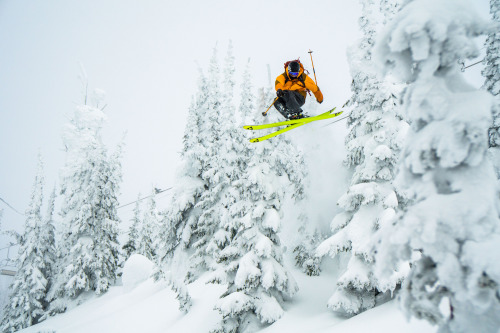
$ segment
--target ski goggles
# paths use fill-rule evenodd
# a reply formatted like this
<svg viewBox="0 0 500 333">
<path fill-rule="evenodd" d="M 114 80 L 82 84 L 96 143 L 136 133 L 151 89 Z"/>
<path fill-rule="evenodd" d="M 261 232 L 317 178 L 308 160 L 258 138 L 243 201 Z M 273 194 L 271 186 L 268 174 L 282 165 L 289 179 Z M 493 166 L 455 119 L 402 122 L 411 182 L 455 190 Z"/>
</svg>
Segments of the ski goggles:
<svg viewBox="0 0 500 333">
<path fill-rule="evenodd" d="M 299 75 L 299 72 L 292 72 L 290 71 L 288 72 L 291 76 L 296 77 Z"/>
</svg>

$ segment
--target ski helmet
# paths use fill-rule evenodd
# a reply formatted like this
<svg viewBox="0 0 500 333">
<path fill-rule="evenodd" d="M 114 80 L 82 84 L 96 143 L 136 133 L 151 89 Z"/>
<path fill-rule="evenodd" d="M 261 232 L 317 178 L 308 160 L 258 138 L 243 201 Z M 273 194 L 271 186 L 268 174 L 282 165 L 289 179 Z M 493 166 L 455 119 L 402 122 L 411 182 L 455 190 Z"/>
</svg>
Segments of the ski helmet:
<svg viewBox="0 0 500 333">
<path fill-rule="evenodd" d="M 297 77 L 299 74 L 300 70 L 300 66 L 299 62 L 295 61 L 293 61 L 289 63 L 288 68 L 288 74 L 292 77 Z"/>
</svg>

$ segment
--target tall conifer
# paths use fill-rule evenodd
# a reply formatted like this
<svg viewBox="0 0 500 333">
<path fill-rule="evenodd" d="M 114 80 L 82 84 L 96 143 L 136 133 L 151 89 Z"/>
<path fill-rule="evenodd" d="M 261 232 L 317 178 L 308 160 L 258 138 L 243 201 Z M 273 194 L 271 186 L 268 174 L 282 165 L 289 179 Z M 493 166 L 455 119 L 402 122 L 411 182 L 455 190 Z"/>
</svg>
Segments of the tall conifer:
<svg viewBox="0 0 500 333">
<path fill-rule="evenodd" d="M 497 178 L 500 178 L 500 94 L 500 33 L 497 28 L 493 28 L 488 37 L 485 43 L 486 49 L 486 56 L 485 61 L 486 65 L 481 74 L 485 77 L 484 88 L 496 97 L 492 114 L 493 116 L 493 121 L 488 131 L 489 135 L 489 153 L 495 167 Z M 490 12 L 493 20 L 496 24 L 500 24 L 500 0 L 490 0 Z"/>
<path fill-rule="evenodd" d="M 54 195 L 52 195 L 49 205 L 49 215 L 44 219 L 41 213 L 44 186 L 43 163 L 39 155 L 38 168 L 31 195 L 30 204 L 26 212 L 26 220 L 23 234 L 18 237 L 19 249 L 19 256 L 17 260 L 18 269 L 13 282 L 9 301 L 4 310 L 4 315 L 0 325 L 2 332 L 14 332 L 38 323 L 44 315 L 48 305 L 46 297 L 50 282 L 55 251 L 54 237 L 52 219 L 52 214 Z"/>
<path fill-rule="evenodd" d="M 408 315 L 423 318 L 439 326 L 438 332 L 497 332 L 500 326 L 498 288 L 500 277 L 498 269 L 500 236 L 500 226 L 498 206 L 498 190 L 492 165 L 486 155 L 488 145 L 487 130 L 491 123 L 492 98 L 490 94 L 475 89 L 465 81 L 457 63 L 457 59 L 473 59 L 480 53 L 473 39 L 486 31 L 486 24 L 474 11 L 470 2 L 459 0 L 415 0 L 404 7 L 383 33 L 377 48 L 377 53 L 380 64 L 402 81 L 409 83 L 404 95 L 404 111 L 411 125 L 404 147 L 401 166 L 397 182 L 406 192 L 410 200 L 408 206 L 386 230 L 376 256 L 377 274 L 382 277 L 393 274 L 390 267 L 396 263 L 414 259 L 411 270 L 402 288 L 401 299 L 404 310 Z"/>
<path fill-rule="evenodd" d="M 212 282 L 228 284 L 228 288 L 216 306 L 223 318 L 219 325 L 213 332 L 247 332 L 254 331 L 266 324 L 273 323 L 283 315 L 283 302 L 296 293 L 297 286 L 293 278 L 283 265 L 283 255 L 278 234 L 283 216 L 282 205 L 285 199 L 288 186 L 292 185 L 296 189 L 292 192 L 299 197 L 303 191 L 302 182 L 293 183 L 303 172 L 303 165 L 293 164 L 300 160 L 300 155 L 286 140 L 277 138 L 274 143 L 267 141 L 257 144 L 249 144 L 248 137 L 241 136 L 233 144 L 240 148 L 236 151 L 243 157 L 234 164 L 233 168 L 238 177 L 230 178 L 230 187 L 221 202 L 226 211 L 221 217 L 221 230 L 216 235 L 220 245 L 217 260 L 220 266 L 212 275 Z M 240 117 L 244 122 L 254 122 L 260 120 L 254 117 L 259 113 L 253 108 L 254 100 L 248 66 L 243 76 L 241 100 L 239 109 Z M 273 151 L 281 151 L 288 148 L 288 153 L 280 156 L 274 155 Z M 294 159 L 288 160 L 291 155 Z"/>
<path fill-rule="evenodd" d="M 64 311 L 66 307 L 65 299 L 76 297 L 85 291 L 93 291 L 97 294 L 103 294 L 117 278 L 119 248 L 117 239 L 119 219 L 117 213 L 119 188 L 121 181 L 121 145 L 113 155 L 109 156 L 101 137 L 102 127 L 106 117 L 100 108 L 88 105 L 78 105 L 66 126 L 63 136 L 67 157 L 62 173 L 61 193 L 63 197 L 61 212 L 63 226 L 57 277 L 51 296 L 58 301 L 54 304 L 53 311 Z M 94 93 L 95 105 L 101 103 L 102 91 Z"/>
<path fill-rule="evenodd" d="M 333 235 L 319 245 L 317 252 L 319 256 L 329 255 L 335 257 L 344 253 L 349 258 L 343 272 L 337 282 L 337 287 L 327 305 L 334 310 L 352 315 L 374 307 L 385 291 L 390 295 L 401 282 L 407 271 L 403 267 L 398 273 L 398 267 L 393 268 L 394 273 L 389 280 L 379 281 L 373 276 L 374 260 L 372 252 L 372 243 L 376 231 L 383 227 L 396 212 L 400 204 L 396 190 L 392 183 L 395 176 L 400 152 L 408 126 L 402 119 L 398 106 L 398 87 L 384 81 L 377 74 L 372 59 L 372 53 L 377 25 L 376 8 L 371 0 L 362 0 L 362 15 L 359 21 L 363 36 L 359 43 L 349 50 L 351 71 L 353 78 L 352 88 L 353 94 L 349 102 L 353 108 L 348 119 L 350 131 L 346 139 L 347 158 L 344 163 L 354 171 L 348 191 L 339 199 L 338 204 L 344 211 L 338 214 L 331 223 Z M 389 17 L 397 7 L 392 2 L 382 1 L 383 11 Z"/>
<path fill-rule="evenodd" d="M 156 256 L 156 253 L 154 241 L 155 235 L 159 228 L 159 225 L 162 219 L 160 214 L 157 209 L 156 204 L 156 191 L 157 190 L 153 189 L 151 194 L 148 199 L 142 220 L 140 228 L 138 228 L 138 234 L 136 244 L 136 253 L 140 254 L 144 256 L 150 260 L 154 260 Z"/>
<path fill-rule="evenodd" d="M 141 194 L 139 193 L 134 207 L 133 216 L 131 220 L 131 224 L 128 233 L 128 239 L 126 243 L 122 248 L 124 251 L 125 260 L 129 258 L 132 254 L 137 253 L 138 245 L 137 245 L 139 233 L 139 230 L 141 226 L 141 220 L 140 213 L 141 215 L 140 204 L 140 198 Z"/>
</svg>

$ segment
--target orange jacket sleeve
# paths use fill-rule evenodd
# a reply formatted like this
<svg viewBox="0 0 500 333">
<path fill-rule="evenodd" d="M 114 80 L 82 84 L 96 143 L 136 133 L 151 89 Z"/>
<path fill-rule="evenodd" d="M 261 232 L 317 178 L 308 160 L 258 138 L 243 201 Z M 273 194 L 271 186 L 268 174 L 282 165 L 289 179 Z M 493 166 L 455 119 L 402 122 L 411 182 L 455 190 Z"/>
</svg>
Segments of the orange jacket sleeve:
<svg viewBox="0 0 500 333">
<path fill-rule="evenodd" d="M 306 88 L 312 92 L 315 96 L 317 101 L 320 103 L 324 102 L 323 101 L 323 95 L 320 89 L 319 88 L 312 79 L 308 76 L 306 76 L 306 78 L 304 82 L 306 86 Z"/>
<path fill-rule="evenodd" d="M 323 95 L 321 91 L 321 90 L 318 89 L 317 92 L 314 93 L 315 96 L 317 101 L 319 102 L 317 103 L 322 103 L 323 101 Z"/>
<path fill-rule="evenodd" d="M 279 89 L 283 89 L 285 82 L 285 78 L 283 74 L 281 74 L 276 78 L 275 85 L 275 90 L 277 91 Z"/>
</svg>

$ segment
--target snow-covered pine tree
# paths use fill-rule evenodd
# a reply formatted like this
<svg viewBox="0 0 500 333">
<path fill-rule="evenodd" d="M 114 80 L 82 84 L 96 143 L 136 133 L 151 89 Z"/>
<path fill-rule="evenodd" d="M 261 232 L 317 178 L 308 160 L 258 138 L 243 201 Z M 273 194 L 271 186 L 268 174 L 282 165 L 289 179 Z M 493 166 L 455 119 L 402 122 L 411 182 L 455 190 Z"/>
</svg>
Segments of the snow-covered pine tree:
<svg viewBox="0 0 500 333">
<path fill-rule="evenodd" d="M 414 0 L 380 0 L 380 11 L 383 15 L 384 19 L 383 22 L 383 26 L 384 26 L 399 12 L 403 5 L 404 5 Z"/>
<path fill-rule="evenodd" d="M 351 128 L 346 140 L 347 157 L 345 161 L 346 166 L 354 169 L 350 187 L 337 203 L 344 211 L 335 216 L 331 224 L 333 235 L 321 243 L 317 249 L 317 255 L 321 257 L 327 255 L 334 257 L 343 253 L 348 258 L 344 271 L 336 282 L 337 288 L 327 304 L 331 309 L 350 315 L 357 314 L 376 305 L 378 300 L 383 301 L 399 286 L 407 271 L 403 268 L 394 267 L 392 279 L 383 282 L 376 279 L 373 273 L 374 267 L 374 260 L 372 252 L 372 243 L 375 234 L 384 224 L 387 219 L 395 214 L 399 204 L 397 193 L 392 183 L 395 176 L 398 160 L 408 126 L 399 113 L 397 108 L 399 91 L 398 87 L 383 80 L 377 74 L 372 59 L 372 51 L 376 30 L 375 7 L 372 0 L 361 0 L 362 14 L 359 22 L 364 36 L 360 42 L 349 50 L 349 58 L 353 82 L 351 88 L 353 92 L 350 103 L 353 109 L 349 115 L 348 122 Z M 382 8 L 389 16 L 393 11 Z M 384 6 L 388 3 L 382 2 Z"/>
<path fill-rule="evenodd" d="M 63 226 L 57 277 L 52 295 L 53 298 L 57 298 L 52 311 L 57 312 L 66 310 L 66 299 L 76 297 L 83 292 L 91 290 L 98 294 L 105 292 L 116 279 L 119 250 L 117 240 L 119 219 L 117 215 L 119 185 L 121 181 L 121 144 L 112 156 L 108 156 L 107 149 L 102 141 L 101 134 L 103 124 L 106 117 L 100 108 L 88 105 L 78 105 L 66 126 L 63 137 L 67 155 L 66 162 L 61 175 L 62 180 L 61 191 L 63 198 L 61 212 Z M 102 99 L 103 91 L 96 91 L 94 95 L 96 106 Z"/>
<path fill-rule="evenodd" d="M 376 52 L 379 63 L 387 68 L 402 81 L 410 83 L 404 94 L 405 113 L 412 126 L 405 143 L 400 172 L 396 181 L 408 192 L 411 203 L 382 238 L 376 258 L 378 275 L 384 276 L 393 274 L 388 268 L 399 262 L 414 259 L 411 271 L 404 284 L 401 297 L 403 306 L 408 315 L 423 318 L 439 326 L 438 332 L 497 332 L 500 325 L 500 304 L 499 297 L 500 273 L 498 269 L 500 258 L 500 228 L 497 184 L 492 165 L 486 155 L 488 144 L 487 130 L 491 123 L 492 98 L 489 93 L 477 90 L 465 82 L 456 60 L 476 58 L 479 53 L 474 41 L 475 37 L 485 32 L 486 24 L 475 12 L 471 2 L 463 0 L 415 0 L 404 7 L 381 36 Z"/>
<path fill-rule="evenodd" d="M 139 230 L 142 224 L 140 217 L 141 213 L 140 205 L 141 195 L 139 192 L 135 206 L 133 212 L 133 216 L 131 220 L 131 224 L 128 233 L 128 240 L 122 248 L 124 252 L 125 260 L 127 260 L 132 254 L 137 253 L 138 246 L 137 244 L 139 237 Z"/>
<path fill-rule="evenodd" d="M 221 86 L 220 127 L 220 132 L 224 139 L 219 142 L 217 162 L 220 174 L 217 178 L 218 183 L 213 186 L 213 191 L 217 191 L 218 202 L 215 203 L 215 214 L 218 224 L 213 234 L 206 245 L 205 254 L 211 260 L 217 257 L 218 253 L 230 242 L 232 236 L 230 227 L 234 215 L 239 213 L 238 207 L 234 207 L 241 201 L 241 192 L 240 183 L 241 179 L 245 177 L 245 170 L 248 157 L 247 146 L 244 136 L 241 135 L 240 127 L 236 125 L 240 122 L 239 116 L 236 108 L 234 105 L 235 68 L 232 42 L 230 41 L 224 62 Z M 216 264 L 209 268 L 216 271 Z"/>
<path fill-rule="evenodd" d="M 38 168 L 34 183 L 29 206 L 26 212 L 26 220 L 23 234 L 18 237 L 19 249 L 19 256 L 17 260 L 18 269 L 11 287 L 10 300 L 5 308 L 3 317 L 0 326 L 2 332 L 14 332 L 38 323 L 44 314 L 47 307 L 46 296 L 50 283 L 53 262 L 55 254 L 54 229 L 52 222 L 53 195 L 49 203 L 49 214 L 46 220 L 42 218 L 41 209 L 43 198 L 44 177 L 43 172 L 43 163 L 39 155 Z"/>
<path fill-rule="evenodd" d="M 275 137 L 271 140 L 265 140 L 269 143 L 265 145 L 262 144 L 252 145 L 253 151 L 256 155 L 259 161 L 272 167 L 277 176 L 289 187 L 286 191 L 295 200 L 301 200 L 305 199 L 305 190 L 307 183 L 308 169 L 304 160 L 304 155 L 289 138 L 286 134 Z M 274 88 L 268 87 L 260 89 L 260 93 L 257 102 L 259 108 L 246 123 L 261 123 L 263 118 L 259 115 L 271 104 L 276 96 Z M 282 116 L 273 108 L 268 114 L 264 121 L 270 123 L 284 120 Z"/>
<path fill-rule="evenodd" d="M 319 276 L 321 271 L 321 258 L 316 255 L 316 249 L 327 237 L 317 229 L 316 229 L 311 232 L 307 227 L 307 218 L 299 228 L 298 231 L 301 236 L 300 243 L 294 247 L 294 250 L 296 266 L 301 268 L 303 272 L 310 276 Z"/>
<path fill-rule="evenodd" d="M 234 101 L 235 73 L 235 59 L 233 53 L 233 48 L 232 41 L 229 41 L 228 47 L 225 59 L 224 58 L 223 75 L 221 85 L 221 113 L 223 122 L 222 124 L 221 132 L 225 132 L 229 129 L 234 131 L 236 128 L 234 125 L 236 119 L 237 113 L 234 105 Z M 233 126 L 228 126 L 230 124 Z"/>
<path fill-rule="evenodd" d="M 190 295 L 184 283 L 176 281 L 170 281 L 169 284 L 171 289 L 176 295 L 176 299 L 178 300 L 179 304 L 179 310 L 185 313 L 189 312 L 190 309 L 192 305 L 192 300 Z"/>
<path fill-rule="evenodd" d="M 486 56 L 485 61 L 486 65 L 481 74 L 485 77 L 484 89 L 485 89 L 495 96 L 499 96 L 500 91 L 500 33 L 497 28 L 489 34 L 485 43 L 486 45 Z M 498 24 L 500 23 L 500 0 L 490 0 L 490 11 L 493 21 Z"/>
<path fill-rule="evenodd" d="M 162 218 L 156 207 L 156 196 L 157 192 L 154 188 L 147 202 L 147 205 L 144 212 L 141 225 L 138 229 L 138 237 L 136 243 L 136 253 L 140 254 L 144 256 L 150 260 L 154 261 L 156 256 L 155 245 L 153 241 L 155 237 L 157 230 L 159 230 L 159 225 L 162 219 Z"/>
<path fill-rule="evenodd" d="M 201 69 L 198 81 L 198 90 L 190 105 L 183 142 L 183 148 L 181 154 L 181 164 L 179 168 L 175 186 L 172 190 L 172 197 L 164 214 L 164 218 L 161 222 L 162 227 L 156 240 L 157 261 L 154 271 L 155 279 L 170 280 L 170 269 L 183 276 L 187 273 L 184 263 L 188 258 L 187 254 L 194 226 L 201 212 L 196 206 L 200 199 L 202 194 L 208 187 L 207 181 L 202 178 L 204 162 L 203 161 L 207 156 L 204 138 L 201 134 L 202 125 L 205 121 L 208 99 L 208 82 Z"/>
<path fill-rule="evenodd" d="M 229 154 L 234 154 L 230 146 L 231 140 L 227 138 L 227 123 L 234 119 L 234 114 L 231 118 L 232 92 L 234 84 L 234 60 L 232 54 L 232 47 L 230 43 L 228 50 L 222 81 L 220 79 L 220 72 L 216 48 L 210 61 L 208 76 L 207 105 L 200 133 L 202 140 L 206 142 L 205 156 L 202 160 L 202 178 L 208 186 L 201 196 L 196 208 L 200 210 L 200 214 L 194 225 L 191 226 L 192 233 L 189 247 L 194 251 L 190 258 L 191 267 L 188 273 L 188 280 L 192 281 L 205 271 L 215 269 L 215 258 L 213 252 L 214 248 L 212 242 L 214 234 L 219 230 L 222 211 L 220 201 L 229 183 L 228 174 L 228 160 L 233 157 Z"/>
<path fill-rule="evenodd" d="M 238 111 L 241 122 L 244 123 L 248 120 L 254 119 L 256 114 L 255 105 L 256 98 L 253 93 L 253 89 L 251 71 L 251 63 L 249 58 L 247 64 L 243 73 L 242 78 L 242 82 L 240 86 L 240 103 Z M 260 91 L 261 96 L 257 98 L 260 104 L 267 104 L 267 101 L 273 99 L 273 96 L 265 96 L 265 91 L 269 92 L 269 89 L 261 88 Z M 246 145 L 248 151 L 255 145 Z M 265 107 L 259 104 L 258 108 L 263 108 Z"/>
<path fill-rule="evenodd" d="M 49 284 L 48 291 L 53 281 L 53 276 L 55 272 L 57 256 L 56 236 L 56 232 L 54 216 L 56 195 L 56 189 L 55 185 L 52 191 L 48 202 L 46 214 L 40 232 L 42 241 L 46 246 L 45 256 L 44 257 Z"/>
<path fill-rule="evenodd" d="M 216 306 L 223 318 L 219 325 L 213 332 L 253 332 L 263 325 L 275 322 L 283 315 L 282 305 L 284 300 L 293 295 L 297 290 L 297 286 L 292 276 L 283 266 L 282 251 L 278 235 L 282 216 L 281 208 L 285 198 L 286 190 L 292 180 L 296 180 L 303 169 L 284 170 L 283 165 L 290 166 L 295 160 L 287 161 L 285 153 L 281 158 L 273 154 L 274 144 L 270 141 L 254 144 L 248 144 L 248 137 L 242 142 L 236 141 L 245 149 L 240 151 L 246 158 L 234 168 L 243 173 L 241 178 L 232 178 L 230 190 L 221 202 L 227 207 L 227 213 L 221 217 L 224 231 L 219 238 L 227 237 L 229 241 L 220 251 L 217 259 L 220 266 L 213 276 L 213 282 L 228 283 L 228 288 Z M 241 103 L 240 108 L 241 118 L 246 122 L 256 122 L 255 115 L 260 115 L 253 107 L 254 98 L 251 89 L 251 78 L 248 66 L 243 76 Z M 298 198 L 303 192 L 302 183 L 296 185 L 295 193 Z M 285 141 L 282 146 L 296 153 L 296 159 L 301 155 Z"/>
<path fill-rule="evenodd" d="M 481 74 L 485 77 L 485 82 L 483 88 L 485 89 L 495 96 L 495 101 L 493 111 L 493 122 L 488 131 L 489 137 L 489 153 L 495 167 L 497 178 L 500 178 L 500 94 L 500 33 L 497 25 L 497 27 L 490 32 L 485 43 L 486 49 L 486 56 L 485 61 L 486 65 Z M 500 0 L 490 0 L 490 12 L 492 16 L 492 20 L 497 24 L 500 24 Z"/>
<path fill-rule="evenodd" d="M 315 255 L 315 251 L 320 239 L 324 237 L 315 231 L 311 233 L 303 227 L 307 224 L 307 217 L 302 214 L 296 218 L 300 223 L 299 232 L 302 236 L 297 245 L 293 243 L 296 265 L 309 275 L 319 275 L 320 269 L 320 261 Z M 272 138 L 278 148 L 277 149 L 291 150 L 292 154 L 288 155 L 290 157 L 288 167 L 280 170 L 285 170 L 290 174 L 289 179 L 295 179 L 294 184 L 300 186 L 295 186 L 292 196 L 298 200 L 305 200 L 304 194 L 305 188 L 303 180 L 307 179 L 307 174 L 303 154 L 297 150 L 285 136 L 280 136 L 277 138 Z M 271 73 L 269 72 L 269 86 L 259 88 L 257 94 L 257 109 L 262 111 L 267 109 L 276 97 L 275 90 L 272 86 Z M 317 104 L 310 99 L 307 99 L 305 106 L 306 113 L 313 115 Z M 275 110 L 271 109 L 268 114 L 266 121 L 273 122 L 282 120 Z M 248 121 L 256 121 L 261 122 L 262 118 L 255 119 L 253 114 L 249 113 L 247 117 Z M 278 154 L 281 156 L 288 156 L 286 155 Z"/>
<path fill-rule="evenodd" d="M 217 196 L 220 189 L 219 182 L 223 174 L 218 164 L 218 156 L 221 139 L 220 135 L 221 113 L 220 75 L 217 57 L 217 48 L 214 48 L 208 71 L 208 78 L 200 69 L 200 75 L 197 94 L 190 107 L 183 141 L 182 162 L 169 206 L 165 214 L 157 244 L 158 260 L 154 274 L 156 279 L 170 279 L 168 271 L 174 270 L 181 274 L 187 273 L 187 280 L 193 280 L 202 272 L 212 265 L 206 262 L 207 257 L 204 253 L 208 242 L 218 226 L 214 205 L 218 200 Z M 181 263 L 189 259 L 191 265 L 187 272 Z M 171 265 L 176 265 L 175 270 Z"/>
<path fill-rule="evenodd" d="M 230 202 L 234 202 L 233 193 L 229 187 L 231 180 L 241 178 L 240 163 L 246 156 L 236 151 L 243 140 L 238 138 L 234 124 L 233 90 L 234 86 L 234 58 L 232 54 L 232 46 L 230 42 L 225 63 L 223 79 L 220 83 L 216 48 L 211 59 L 207 79 L 201 72 L 199 82 L 199 86 L 196 98 L 190 106 L 184 139 L 184 145 L 182 154 L 183 164 L 169 207 L 166 211 L 158 241 L 158 260 L 154 275 L 156 279 L 166 280 L 177 294 L 182 308 L 188 310 L 190 301 L 189 295 L 183 291 L 172 272 L 183 274 L 186 268 L 180 268 L 187 259 L 190 263 L 187 276 L 189 282 L 205 271 L 215 269 L 215 260 L 217 249 L 223 248 L 227 241 L 222 223 Z"/>
<path fill-rule="evenodd" d="M 221 152 L 224 162 L 226 182 L 219 205 L 220 225 L 209 245 L 208 248 L 217 260 L 220 265 L 211 276 L 211 282 L 218 283 L 224 283 L 227 279 L 225 269 L 225 260 L 220 257 L 221 252 L 233 239 L 239 227 L 239 220 L 246 212 L 248 208 L 248 204 L 244 195 L 245 192 L 243 179 L 247 177 L 246 173 L 249 158 L 251 154 L 251 148 L 247 138 L 238 131 L 241 126 L 234 126 L 242 120 L 242 113 L 249 112 L 253 102 L 253 97 L 250 92 L 252 88 L 250 80 L 249 63 L 243 75 L 242 94 L 239 114 L 233 104 L 232 98 L 234 89 L 234 59 L 231 53 L 227 54 L 224 72 L 226 73 L 223 87 L 225 96 L 231 95 L 231 99 L 225 101 L 230 107 L 223 105 L 223 109 L 225 117 L 230 117 L 229 121 L 224 121 L 223 126 L 223 132 L 228 138 L 227 143 L 223 144 Z"/>
<path fill-rule="evenodd" d="M 276 96 L 273 89 L 270 87 L 260 87 L 258 90 L 257 103 L 256 108 L 257 106 L 257 110 L 264 110 L 261 112 L 264 112 L 272 103 Z M 272 114 L 272 113 L 271 109 L 267 115 Z M 249 119 L 253 119 L 253 117 L 251 118 L 247 118 Z"/>
<path fill-rule="evenodd" d="M 390 20 L 398 10 L 399 12 L 401 0 L 380 0 L 380 12 L 383 14 L 384 18 L 383 24 L 385 25 Z"/>
</svg>

